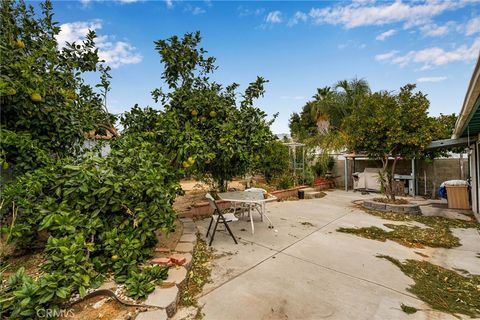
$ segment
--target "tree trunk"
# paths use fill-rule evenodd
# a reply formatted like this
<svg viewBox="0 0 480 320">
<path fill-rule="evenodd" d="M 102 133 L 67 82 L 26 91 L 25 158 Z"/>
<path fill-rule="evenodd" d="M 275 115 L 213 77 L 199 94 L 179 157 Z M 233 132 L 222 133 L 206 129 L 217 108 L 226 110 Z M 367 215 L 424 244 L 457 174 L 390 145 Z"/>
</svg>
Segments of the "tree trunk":
<svg viewBox="0 0 480 320">
<path fill-rule="evenodd" d="M 389 186 L 387 170 L 388 166 L 389 158 L 388 160 L 388 155 L 385 155 L 383 159 L 382 157 L 382 175 L 379 177 L 381 181 L 381 186 L 383 190 L 381 190 L 388 199 L 389 197 Z"/>
<path fill-rule="evenodd" d="M 391 200 L 394 201 L 395 201 L 395 196 L 394 179 L 395 170 L 396 168 L 397 158 L 395 157 L 392 165 L 390 177 L 389 176 L 390 192 Z"/>
</svg>

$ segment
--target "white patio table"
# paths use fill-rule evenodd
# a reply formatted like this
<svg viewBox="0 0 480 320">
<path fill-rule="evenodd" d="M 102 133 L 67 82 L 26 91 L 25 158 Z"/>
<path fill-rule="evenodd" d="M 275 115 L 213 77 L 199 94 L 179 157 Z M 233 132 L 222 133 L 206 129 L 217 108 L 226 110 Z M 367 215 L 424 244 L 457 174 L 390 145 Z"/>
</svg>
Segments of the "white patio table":
<svg viewBox="0 0 480 320">
<path fill-rule="evenodd" d="M 248 208 L 248 212 L 251 224 L 252 234 L 254 234 L 254 225 L 252 215 L 252 209 L 256 209 L 259 213 L 261 217 L 261 221 L 263 222 L 263 216 L 265 216 L 270 223 L 269 228 L 273 228 L 273 224 L 269 218 L 266 214 L 266 202 L 276 201 L 277 197 L 270 195 L 266 198 L 262 192 L 235 191 L 234 191 L 230 192 L 217 193 L 218 197 L 222 200 L 231 202 L 235 204 L 238 203 L 246 205 Z"/>
</svg>

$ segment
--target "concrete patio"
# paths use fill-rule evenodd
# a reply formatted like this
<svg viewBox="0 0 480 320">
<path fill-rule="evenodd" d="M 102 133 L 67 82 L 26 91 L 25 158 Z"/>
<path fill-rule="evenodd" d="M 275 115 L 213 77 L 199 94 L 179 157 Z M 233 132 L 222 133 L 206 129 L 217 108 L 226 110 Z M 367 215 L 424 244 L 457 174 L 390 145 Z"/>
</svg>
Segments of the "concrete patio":
<svg viewBox="0 0 480 320">
<path fill-rule="evenodd" d="M 454 232 L 461 240 L 462 246 L 455 249 L 410 249 L 391 241 L 381 242 L 334 231 L 340 227 L 353 227 L 374 226 L 383 227 L 383 223 L 406 223 L 387 221 L 367 214 L 355 207 L 351 201 L 373 196 L 363 196 L 358 193 L 339 191 L 334 191 L 319 199 L 270 203 L 267 207 L 267 211 L 274 224 L 275 229 L 269 229 L 267 223 L 261 223 L 258 213 L 255 217 L 255 234 L 252 236 L 249 222 L 243 219 L 230 225 L 239 242 L 237 246 L 225 232 L 217 232 L 212 246 L 215 250 L 215 258 L 212 264 L 212 282 L 206 285 L 199 301 L 206 319 L 397 319 L 456 319 L 450 315 L 430 310 L 428 306 L 405 289 L 414 282 L 389 261 L 377 258 L 378 253 L 400 259 L 425 259 L 445 267 L 463 269 L 475 274 L 480 274 L 480 261 L 476 255 L 480 252 L 480 235 L 476 229 L 459 229 Z M 427 214 L 456 215 L 452 210 L 443 210 L 430 206 L 425 206 L 421 209 Z M 399 307 L 403 303 L 423 310 L 412 315 L 405 314 Z M 197 222 L 198 229 L 205 235 L 208 219 Z M 177 315 L 179 319 L 186 314 L 184 310 Z M 414 251 L 430 256 L 424 258 Z"/>
</svg>

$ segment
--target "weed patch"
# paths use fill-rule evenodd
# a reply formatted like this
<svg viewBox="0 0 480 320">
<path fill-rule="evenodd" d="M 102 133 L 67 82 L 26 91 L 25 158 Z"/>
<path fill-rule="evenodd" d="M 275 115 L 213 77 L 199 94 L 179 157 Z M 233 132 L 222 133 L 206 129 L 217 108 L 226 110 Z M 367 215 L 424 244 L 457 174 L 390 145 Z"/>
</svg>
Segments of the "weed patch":
<svg viewBox="0 0 480 320">
<path fill-rule="evenodd" d="M 426 261 L 420 261 L 409 259 L 402 263 L 398 260 L 389 256 L 380 255 L 376 257 L 385 259 L 391 262 L 402 270 L 401 271 L 414 280 L 415 283 L 411 286 L 407 290 L 415 295 L 434 309 L 452 314 L 462 314 L 472 317 L 476 317 L 480 316 L 480 275 L 462 275 L 456 272 L 431 263 Z M 402 304 L 402 311 L 406 311 Z"/>
<path fill-rule="evenodd" d="M 369 239 L 381 241 L 391 240 L 408 247 L 422 248 L 423 246 L 450 248 L 461 246 L 460 240 L 452 234 L 452 228 L 480 228 L 480 225 L 473 216 L 468 216 L 470 220 L 451 219 L 442 217 L 432 216 L 412 215 L 400 213 L 372 211 L 373 210 L 366 210 L 367 213 L 387 220 L 411 222 L 418 222 L 427 226 L 427 228 L 423 228 L 416 226 L 385 224 L 383 225 L 392 230 L 385 230 L 376 226 L 359 228 L 341 228 L 337 229 L 338 232 L 349 233 Z"/>
<path fill-rule="evenodd" d="M 211 272 L 208 265 L 209 261 L 213 258 L 213 253 L 204 240 L 198 239 L 192 259 L 192 267 L 188 274 L 185 282 L 180 289 L 180 301 L 179 305 L 183 307 L 188 307 L 192 306 L 197 308 L 197 312 L 194 319 L 202 319 L 201 306 L 198 305 L 197 297 L 202 291 L 204 285 L 209 281 Z"/>
</svg>

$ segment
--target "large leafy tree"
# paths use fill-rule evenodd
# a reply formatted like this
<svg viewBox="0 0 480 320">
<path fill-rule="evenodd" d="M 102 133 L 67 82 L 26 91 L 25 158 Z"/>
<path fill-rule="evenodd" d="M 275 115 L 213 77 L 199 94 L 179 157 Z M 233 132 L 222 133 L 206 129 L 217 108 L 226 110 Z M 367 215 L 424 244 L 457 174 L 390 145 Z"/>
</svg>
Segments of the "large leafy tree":
<svg viewBox="0 0 480 320">
<path fill-rule="evenodd" d="M 52 5 L 49 1 L 42 4 L 42 14 L 37 14 L 22 2 L 1 1 L 0 62 L 1 158 L 4 169 L 13 164 L 15 170 L 13 179 L 1 183 L 0 220 L 0 257 L 3 263 L 7 249 L 14 248 L 16 255 L 32 248 L 32 243 L 38 244 L 43 250 L 44 262 L 39 276 L 34 278 L 27 276 L 22 268 L 6 279 L 0 274 L 0 309 L 2 316 L 12 319 L 32 319 L 48 308 L 54 313 L 74 292 L 84 296 L 87 288 L 100 285 L 104 273 L 114 272 L 116 282 L 125 282 L 128 296 L 141 297 L 152 291 L 160 278 L 166 278 L 165 268 L 142 268 L 138 265 L 149 257 L 156 240 L 155 230 L 172 230 L 175 215 L 172 204 L 179 189 L 177 169 L 171 167 L 168 154 L 159 153 L 158 145 L 140 136 L 126 134 L 110 140 L 111 152 L 102 158 L 96 151 L 78 153 L 85 132 L 112 130 L 113 117 L 106 109 L 106 99 L 110 86 L 109 68 L 101 66 L 94 43 L 95 33 L 89 32 L 84 42 L 67 44 L 65 48 L 58 48 L 55 37 L 60 31 L 53 19 Z M 100 71 L 101 78 L 96 90 L 82 80 L 83 72 Z M 130 128 L 147 128 L 151 125 L 136 115 L 134 108 Z M 49 240 L 44 241 L 38 234 L 43 233 Z"/>
<path fill-rule="evenodd" d="M 366 80 L 355 78 L 351 80 L 342 80 L 337 82 L 332 88 L 328 87 L 318 88 L 312 100 L 308 101 L 302 109 L 300 115 L 294 113 L 290 120 L 290 129 L 293 137 L 314 147 L 318 146 L 327 151 L 336 149 L 340 149 L 345 146 L 345 135 L 342 130 L 343 120 L 361 103 L 362 99 L 370 93 L 370 89 Z"/>
<path fill-rule="evenodd" d="M 1 150 L 1 159 L 4 169 L 13 164 L 19 174 L 38 167 L 44 162 L 37 162 L 35 155 L 41 153 L 39 149 L 49 156 L 58 158 L 67 155 L 71 155 L 78 151 L 84 132 L 95 129 L 100 131 L 112 126 L 113 116 L 106 111 L 102 102 L 102 95 L 94 91 L 92 87 L 84 82 L 81 73 L 99 70 L 100 62 L 94 42 L 95 35 L 93 31 L 89 32 L 84 41 L 77 43 L 67 43 L 65 47 L 59 48 L 56 38 L 60 30 L 53 18 L 52 6 L 50 1 L 41 4 L 43 14 L 37 17 L 32 6 L 28 6 L 22 1 L 17 2 L 5 0 L 1 2 L 0 15 L 1 22 L 0 43 L 0 107 L 2 141 Z M 104 77 L 108 77 L 108 68 L 101 68 Z"/>
<path fill-rule="evenodd" d="M 163 104 L 163 110 L 157 112 L 150 108 L 142 110 L 137 109 L 125 115 L 123 121 L 127 132 L 136 132 L 157 142 L 171 161 L 171 165 L 182 170 L 186 173 L 194 173 L 207 180 L 211 180 L 215 188 L 225 191 L 227 182 L 236 176 L 244 175 L 254 168 L 257 157 L 274 137 L 270 130 L 271 121 L 266 120 L 266 113 L 254 106 L 254 100 L 262 96 L 264 92 L 265 79 L 259 77 L 246 88 L 245 92 L 238 97 L 236 90 L 239 85 L 234 83 L 225 87 L 209 79 L 216 67 L 214 57 L 207 56 L 206 50 L 198 47 L 201 40 L 200 32 L 185 34 L 183 38 L 175 36 L 168 39 L 155 41 L 156 48 L 164 65 L 162 77 L 166 84 L 165 88 L 154 89 L 152 96 Z M 140 118 L 147 125 L 142 128 L 135 128 L 128 122 L 135 117 Z"/>
<path fill-rule="evenodd" d="M 433 121 L 428 115 L 429 102 L 425 94 L 421 92 L 414 92 L 415 85 L 410 84 L 401 88 L 397 95 L 389 92 L 376 92 L 365 97 L 346 119 L 344 128 L 348 137 L 347 141 L 349 150 L 365 154 L 374 159 L 381 159 L 383 166 L 383 179 L 387 196 L 394 200 L 395 198 L 393 185 L 397 159 L 404 158 L 412 158 L 418 156 L 433 139 Z"/>
</svg>

